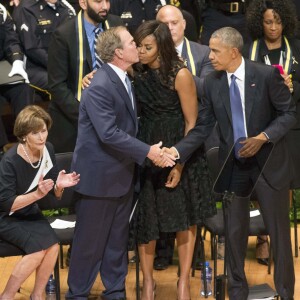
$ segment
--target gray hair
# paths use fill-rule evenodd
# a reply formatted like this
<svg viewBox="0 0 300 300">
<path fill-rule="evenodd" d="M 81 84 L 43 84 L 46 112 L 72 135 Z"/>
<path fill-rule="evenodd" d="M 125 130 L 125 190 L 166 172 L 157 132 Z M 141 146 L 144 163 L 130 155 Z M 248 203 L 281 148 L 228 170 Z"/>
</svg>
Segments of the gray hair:
<svg viewBox="0 0 300 300">
<path fill-rule="evenodd" d="M 126 27 L 122 26 L 116 26 L 118 27 L 113 27 L 101 33 L 98 38 L 97 41 L 96 49 L 97 53 L 103 62 L 106 63 L 113 61 L 116 49 L 122 49 L 123 47 L 120 35 L 121 30 L 127 30 Z"/>
<path fill-rule="evenodd" d="M 231 27 L 224 27 L 215 31 L 211 36 L 211 38 L 216 38 L 220 39 L 222 43 L 228 46 L 230 46 L 238 49 L 241 54 L 243 47 L 244 43 L 243 42 L 243 38 L 241 34 L 235 29 Z"/>
</svg>

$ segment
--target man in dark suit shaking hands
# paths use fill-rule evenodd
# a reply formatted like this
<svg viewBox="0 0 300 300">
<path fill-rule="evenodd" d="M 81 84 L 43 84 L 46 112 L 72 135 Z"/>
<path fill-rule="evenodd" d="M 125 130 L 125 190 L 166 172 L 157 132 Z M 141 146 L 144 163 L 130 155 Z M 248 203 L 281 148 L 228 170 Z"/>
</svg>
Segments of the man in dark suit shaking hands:
<svg viewBox="0 0 300 300">
<path fill-rule="evenodd" d="M 138 62 L 138 53 L 133 38 L 124 27 L 114 27 L 102 33 L 98 39 L 97 51 L 104 64 L 94 75 L 89 87 L 83 91 L 79 109 L 78 136 L 73 157 L 72 170 L 81 170 L 81 185 L 75 190 L 82 196 L 76 205 L 77 220 L 69 270 L 67 299 L 87 299 L 94 282 L 99 271 L 105 288 L 103 295 L 104 299 L 125 299 L 125 278 L 127 274 L 127 249 L 129 218 L 132 204 L 135 164 L 142 164 L 146 157 L 154 161 L 165 161 L 165 165 L 174 165 L 173 161 L 166 156 L 161 156 L 160 144 L 150 146 L 136 139 L 137 127 L 136 105 L 133 90 L 126 71 L 132 64 Z"/>
<path fill-rule="evenodd" d="M 207 76 L 204 83 L 204 96 L 201 101 L 197 123 L 185 138 L 169 150 L 183 161 L 187 160 L 191 153 L 203 143 L 210 133 L 217 120 L 220 133 L 220 144 L 219 159 L 221 163 L 225 161 L 233 144 L 240 138 L 244 138 L 240 150 L 229 158 L 232 165 L 232 172 L 230 180 L 229 191 L 233 191 L 236 195 L 229 206 L 227 218 L 228 228 L 228 238 L 226 242 L 228 262 L 228 291 L 230 300 L 246 300 L 248 295 L 248 287 L 244 269 L 244 264 L 248 239 L 249 211 L 249 197 L 246 196 L 253 187 L 253 173 L 257 171 L 253 163 L 254 157 L 265 143 L 272 142 L 275 146 L 256 187 L 262 214 L 270 235 L 271 245 L 274 252 L 275 271 L 274 278 L 276 289 L 282 299 L 293 299 L 295 281 L 291 246 L 289 216 L 289 160 L 286 142 L 284 137 L 296 122 L 295 109 L 290 93 L 277 69 L 273 67 L 251 62 L 242 57 L 241 52 L 243 45 L 243 39 L 238 31 L 229 27 L 218 29 L 211 37 L 209 45 L 211 51 L 209 56 L 215 71 Z"/>
</svg>

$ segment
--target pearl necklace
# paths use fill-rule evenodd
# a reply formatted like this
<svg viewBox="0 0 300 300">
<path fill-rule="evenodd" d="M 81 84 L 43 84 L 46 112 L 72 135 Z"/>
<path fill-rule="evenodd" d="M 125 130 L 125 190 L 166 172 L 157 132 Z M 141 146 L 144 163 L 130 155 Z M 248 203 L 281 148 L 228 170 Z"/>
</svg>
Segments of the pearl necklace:
<svg viewBox="0 0 300 300">
<path fill-rule="evenodd" d="M 26 150 L 25 149 L 25 148 L 22 143 L 20 144 L 25 154 L 25 155 L 29 162 L 32 168 L 36 169 L 40 166 L 41 162 L 42 155 L 41 154 L 37 165 L 36 166 L 34 165 L 33 164 Z"/>
</svg>

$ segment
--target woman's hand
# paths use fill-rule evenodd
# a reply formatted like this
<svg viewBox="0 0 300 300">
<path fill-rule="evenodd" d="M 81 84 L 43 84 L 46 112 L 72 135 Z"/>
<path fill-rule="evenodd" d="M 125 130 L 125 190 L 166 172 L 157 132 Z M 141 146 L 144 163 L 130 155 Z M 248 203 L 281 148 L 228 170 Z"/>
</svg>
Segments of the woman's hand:
<svg viewBox="0 0 300 300">
<path fill-rule="evenodd" d="M 89 73 L 82 78 L 82 89 L 86 88 L 90 85 L 91 81 L 90 80 L 92 79 L 94 74 L 95 74 L 96 70 L 93 70 L 93 71 Z"/>
<path fill-rule="evenodd" d="M 284 74 L 281 74 L 282 78 L 283 77 L 285 85 L 288 87 L 291 93 L 293 92 L 293 87 L 292 76 L 288 74 L 285 71 Z"/>
<path fill-rule="evenodd" d="M 79 182 L 80 178 L 80 174 L 77 174 L 76 172 L 68 173 L 67 175 L 65 170 L 61 170 L 63 171 L 60 171 L 58 177 L 56 181 L 56 186 L 59 190 L 63 190 L 64 188 L 73 186 L 77 184 Z"/>
<path fill-rule="evenodd" d="M 169 188 L 175 188 L 178 184 L 180 182 L 182 170 L 183 170 L 183 165 L 177 163 L 170 172 L 166 182 L 165 186 Z"/>
<path fill-rule="evenodd" d="M 36 191 L 39 198 L 40 199 L 47 195 L 50 190 L 52 190 L 52 189 L 54 185 L 54 181 L 52 179 L 48 179 L 44 180 L 42 175 L 39 180 L 38 186 Z"/>
</svg>

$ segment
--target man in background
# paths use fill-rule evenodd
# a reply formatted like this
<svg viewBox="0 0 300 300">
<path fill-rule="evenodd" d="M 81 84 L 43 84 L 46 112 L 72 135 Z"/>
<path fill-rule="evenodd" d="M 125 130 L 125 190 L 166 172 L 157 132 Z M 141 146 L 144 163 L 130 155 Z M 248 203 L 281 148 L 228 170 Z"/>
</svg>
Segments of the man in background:
<svg viewBox="0 0 300 300">
<path fill-rule="evenodd" d="M 21 1 L 19 5 L 14 8 L 13 16 L 17 29 L 24 53 L 26 56 L 26 63 L 25 67 L 31 84 L 38 89 L 46 91 L 48 90 L 48 76 L 47 72 L 48 54 L 49 45 L 52 34 L 58 26 L 68 19 L 76 16 L 74 8 L 65 0 L 27 0 L 25 1 Z"/>
<path fill-rule="evenodd" d="M 0 84 L 0 115 L 2 110 L 1 106 L 8 101 L 11 107 L 14 117 L 27 105 L 33 103 L 33 89 L 29 86 L 27 73 L 24 69 L 23 60 L 24 55 L 23 54 L 19 38 L 16 32 L 14 23 L 9 13 L 4 6 L 0 4 L 0 61 L 7 61 L 12 65 L 10 70 L 7 71 L 7 75 L 10 77 L 17 74 L 22 76 L 25 82 L 24 83 L 8 84 Z M 1 116 L 0 118 L 0 157 L 3 150 L 3 147 L 9 142 Z M 4 70 L 0 69 L 3 75 Z"/>
<path fill-rule="evenodd" d="M 95 54 L 95 41 L 98 35 L 111 27 L 121 25 L 122 21 L 119 17 L 109 14 L 110 4 L 110 0 L 79 0 L 81 10 L 76 17 L 67 21 L 54 32 L 49 46 L 48 57 L 48 81 L 49 89 L 52 98 L 49 107 L 49 112 L 53 120 L 53 125 L 49 133 L 49 140 L 54 146 L 56 152 L 69 152 L 74 150 L 77 134 L 78 112 L 82 89 L 81 84 L 83 77 L 100 67 Z"/>
</svg>

